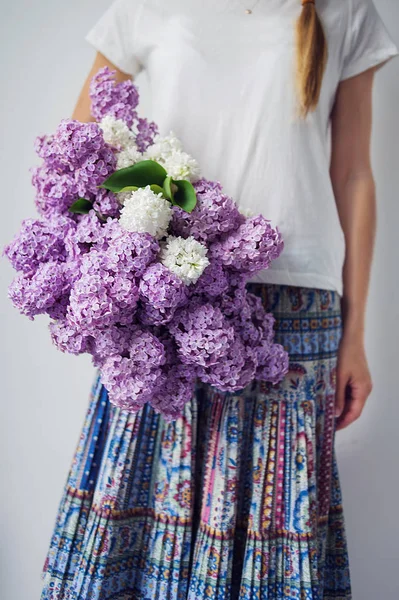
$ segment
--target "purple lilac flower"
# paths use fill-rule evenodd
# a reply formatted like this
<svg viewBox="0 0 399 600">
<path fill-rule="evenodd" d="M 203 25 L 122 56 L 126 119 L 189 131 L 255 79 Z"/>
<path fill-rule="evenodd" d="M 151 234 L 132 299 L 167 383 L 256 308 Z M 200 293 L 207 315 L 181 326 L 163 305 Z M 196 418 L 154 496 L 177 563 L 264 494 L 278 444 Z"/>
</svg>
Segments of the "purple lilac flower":
<svg viewBox="0 0 399 600">
<path fill-rule="evenodd" d="M 154 263 L 147 268 L 143 275 L 139 285 L 141 302 L 141 306 L 138 312 L 138 317 L 143 324 L 148 325 L 159 325 L 169 323 L 172 319 L 177 308 L 186 304 L 188 300 L 188 289 L 181 279 L 180 279 L 166 267 L 160 263 Z"/>
<path fill-rule="evenodd" d="M 161 326 L 152 328 L 153 333 L 155 334 L 162 343 L 164 347 L 165 356 L 165 360 L 164 367 L 167 368 L 175 364 L 180 363 L 180 360 L 178 352 L 178 348 L 175 340 L 166 327 Z"/>
<path fill-rule="evenodd" d="M 122 325 L 129 325 L 134 321 L 134 317 L 136 312 L 136 308 L 139 297 L 138 287 L 134 277 L 121 273 L 117 273 L 113 275 L 113 282 L 109 290 L 109 295 L 113 302 L 113 309 L 115 313 L 119 315 L 117 321 Z"/>
<path fill-rule="evenodd" d="M 236 316 L 235 323 L 237 331 L 239 331 L 241 339 L 247 344 L 255 347 L 264 342 L 269 347 L 272 343 L 274 335 L 274 327 L 275 319 L 272 313 L 267 313 L 263 305 L 261 298 L 248 292 L 245 297 L 245 301 L 239 314 Z"/>
<path fill-rule="evenodd" d="M 214 304 L 219 307 L 223 314 L 228 317 L 233 317 L 241 313 L 245 306 L 247 291 L 246 292 L 247 275 L 241 273 L 229 272 L 227 275 L 229 285 L 226 291 L 221 295 L 214 299 Z"/>
<path fill-rule="evenodd" d="M 180 417 L 183 411 L 185 404 L 193 398 L 196 375 L 196 369 L 191 365 L 187 365 L 178 363 L 171 366 L 163 367 L 164 376 L 162 379 L 162 384 L 153 395 L 151 398 L 151 406 L 162 415 L 166 422 L 170 422 Z"/>
<path fill-rule="evenodd" d="M 101 380 L 108 391 L 112 402 L 121 408 L 131 411 L 138 411 L 145 402 L 149 401 L 155 389 L 159 386 L 163 376 L 161 367 L 165 360 L 165 353 L 163 345 L 157 338 L 148 331 L 137 328 L 136 330 L 132 330 L 132 335 L 129 346 L 128 356 L 122 356 L 118 354 L 106 358 L 101 368 Z"/>
<path fill-rule="evenodd" d="M 65 236 L 66 236 L 75 231 L 76 225 L 76 220 L 70 218 L 71 213 L 66 214 L 51 214 L 42 219 L 45 222 L 65 241 Z M 83 215 L 76 215 L 76 217 L 80 217 Z"/>
<path fill-rule="evenodd" d="M 35 146 L 38 155 L 43 158 L 47 166 L 55 169 L 59 172 L 73 172 L 80 168 L 82 164 L 87 158 L 100 152 L 106 147 L 112 154 L 112 150 L 106 146 L 103 137 L 102 131 L 97 123 L 82 123 L 78 121 L 70 119 L 63 119 L 56 129 L 54 134 L 48 138 L 47 143 Z"/>
<path fill-rule="evenodd" d="M 46 166 L 60 174 L 73 175 L 77 194 L 89 199 L 98 192 L 97 188 L 116 168 L 116 157 L 111 148 L 105 143 L 102 131 L 97 123 L 81 123 L 75 120 L 63 119 L 54 134 L 46 144 L 36 145 L 39 156 L 44 159 Z M 37 184 L 43 187 L 45 183 L 39 180 L 44 176 L 36 174 Z"/>
<path fill-rule="evenodd" d="M 70 173 L 60 173 L 51 168 L 44 163 L 40 166 L 32 169 L 32 183 L 37 192 L 35 200 L 36 207 L 41 215 L 46 216 L 50 216 L 53 214 L 65 214 L 78 197 L 78 187 L 74 175 Z M 72 219 L 72 213 L 68 214 Z"/>
<path fill-rule="evenodd" d="M 66 317 L 69 304 L 70 291 L 70 287 L 68 284 L 67 290 L 52 306 L 47 309 L 47 313 L 52 319 L 57 320 L 64 320 Z"/>
<path fill-rule="evenodd" d="M 257 368 L 255 378 L 271 381 L 275 383 L 282 378 L 286 371 L 288 357 L 284 351 L 285 359 L 282 354 L 280 346 L 273 343 L 275 318 L 272 313 L 267 313 L 263 305 L 261 298 L 253 294 L 247 293 L 244 306 L 241 311 L 235 318 L 235 328 L 247 348 L 251 348 L 256 360 Z"/>
<path fill-rule="evenodd" d="M 277 228 L 275 229 L 270 225 L 270 221 L 266 220 L 263 216 L 260 215 L 246 220 L 237 230 L 232 233 L 219 243 L 212 244 L 212 255 L 216 257 L 226 266 L 238 271 L 250 273 L 268 268 L 271 261 L 278 257 L 283 249 L 284 244 L 280 233 Z"/>
<path fill-rule="evenodd" d="M 158 132 L 158 127 L 154 122 L 150 122 L 146 119 L 142 118 L 138 118 L 136 126 L 137 131 L 136 138 L 135 142 L 139 151 L 143 153 L 147 150 L 148 147 L 154 143 L 154 139 Z"/>
<path fill-rule="evenodd" d="M 100 220 L 94 210 L 90 210 L 88 214 L 80 215 L 79 220 L 72 234 L 72 242 L 82 250 L 79 253 L 85 253 L 85 251 L 89 251 L 93 244 L 102 241 L 103 237 L 103 226 Z"/>
<path fill-rule="evenodd" d="M 23 273 L 17 276 L 9 286 L 9 297 L 18 310 L 33 320 L 36 315 L 46 313 L 65 293 L 68 287 L 64 274 L 63 264 L 55 261 L 39 264 L 37 270 L 30 273 Z"/>
<path fill-rule="evenodd" d="M 93 248 L 98 244 L 102 243 L 104 238 L 103 225 L 93 209 L 87 214 L 81 215 L 77 215 L 76 222 L 74 222 L 74 227 L 70 229 L 64 237 L 64 241 L 67 253 L 67 259 L 66 270 L 72 285 L 80 276 L 80 269 L 82 258 Z"/>
<path fill-rule="evenodd" d="M 194 184 L 197 197 L 197 205 L 191 213 L 187 213 L 177 206 L 173 207 L 172 231 L 174 235 L 185 237 L 192 236 L 200 242 L 212 242 L 222 235 L 235 230 L 241 224 L 245 221 L 245 217 L 240 213 L 234 201 L 223 193 L 221 185 L 215 182 L 211 182 L 204 179 L 201 179 Z"/>
<path fill-rule="evenodd" d="M 208 304 L 191 303 L 187 308 L 179 309 L 168 327 L 176 341 L 181 361 L 187 364 L 206 366 L 214 364 L 220 360 L 226 353 L 234 338 L 234 329 L 229 323 L 219 308 Z"/>
<path fill-rule="evenodd" d="M 97 192 L 93 202 L 93 208 L 100 213 L 103 217 L 111 217 L 116 219 L 119 218 L 121 206 L 115 194 L 109 191 L 100 188 Z"/>
<path fill-rule="evenodd" d="M 192 287 L 191 294 L 202 294 L 209 298 L 221 296 L 228 290 L 229 283 L 228 278 L 225 273 L 222 264 L 214 259 L 205 269 L 203 273 L 198 280 Z"/>
<path fill-rule="evenodd" d="M 255 374 L 256 379 L 266 381 L 275 384 L 279 383 L 283 378 L 289 369 L 289 356 L 282 345 L 275 343 L 270 346 L 270 351 L 267 357 L 267 362 L 261 366 L 259 366 Z"/>
<path fill-rule="evenodd" d="M 73 259 L 67 259 L 65 263 L 63 263 L 63 269 L 66 282 L 68 283 L 69 291 L 72 286 L 80 277 L 80 268 L 81 256 Z"/>
<path fill-rule="evenodd" d="M 92 353 L 92 337 L 84 335 L 74 327 L 70 325 L 67 319 L 60 319 L 49 324 L 49 328 L 52 340 L 56 347 L 63 352 L 70 353 L 76 355 L 84 353 Z"/>
<path fill-rule="evenodd" d="M 147 326 L 147 327 L 154 326 L 166 325 L 173 319 L 176 309 L 172 308 L 163 308 L 163 309 L 155 307 L 149 304 L 146 304 L 142 302 L 139 306 L 137 312 L 137 318 L 141 324 Z"/>
<path fill-rule="evenodd" d="M 82 257 L 80 269 L 81 275 L 72 287 L 70 297 L 70 304 L 68 308 L 68 317 L 73 326 L 79 326 L 84 334 L 93 334 L 96 329 L 101 329 L 116 323 L 127 325 L 133 321 L 139 296 L 138 288 L 133 277 L 124 273 L 114 272 L 108 268 L 107 257 L 93 250 Z"/>
<path fill-rule="evenodd" d="M 133 274 L 138 277 L 142 276 L 149 264 L 154 261 L 159 251 L 159 245 L 155 238 L 148 233 L 128 232 L 121 227 L 118 221 L 109 219 L 103 229 L 103 240 L 100 247 L 106 253 L 108 265 L 110 269 L 128 274 Z"/>
<path fill-rule="evenodd" d="M 237 391 L 243 389 L 254 379 L 257 367 L 257 360 L 251 347 L 245 345 L 237 336 L 233 343 L 229 345 L 227 350 L 222 359 L 215 364 L 205 367 L 199 367 L 198 371 L 198 375 L 202 381 L 211 385 L 222 391 Z"/>
<path fill-rule="evenodd" d="M 152 306 L 160 309 L 169 308 L 173 309 L 183 305 L 187 302 L 188 296 L 187 286 L 173 273 L 161 263 L 154 263 L 148 267 L 142 276 L 139 286 L 140 294 L 141 299 Z"/>
<path fill-rule="evenodd" d="M 126 80 L 116 84 L 115 77 L 116 71 L 112 71 L 107 67 L 103 67 L 91 81 L 89 93 L 91 101 L 91 112 L 96 121 L 100 121 L 104 116 L 109 115 L 122 120 L 130 127 L 138 116 L 135 110 L 139 101 L 139 94 L 137 88 L 132 81 Z"/>
<path fill-rule="evenodd" d="M 38 135 L 34 141 L 34 149 L 37 155 L 42 158 L 46 158 L 46 157 L 51 155 L 52 151 L 51 149 L 52 147 L 54 137 L 51 135 Z"/>
<path fill-rule="evenodd" d="M 132 337 L 135 335 L 136 329 L 136 325 L 127 326 L 113 325 L 101 330 L 97 330 L 95 333 L 93 345 L 93 361 L 96 366 L 100 366 L 108 356 L 119 355 L 126 357 L 129 357 L 129 348 Z"/>
<path fill-rule="evenodd" d="M 53 228 L 49 222 L 32 219 L 23 220 L 21 229 L 11 242 L 5 248 L 3 252 L 10 261 L 15 270 L 20 271 L 29 272 L 38 268 L 39 264 L 50 261 L 55 261 L 64 262 L 66 255 L 65 246 L 60 236 L 60 232 Z"/>
<path fill-rule="evenodd" d="M 165 326 L 153 329 L 157 336 L 164 346 L 165 356 L 165 361 L 162 367 L 163 376 L 160 382 L 162 386 L 155 390 L 151 400 L 151 404 L 154 408 L 156 412 L 160 412 L 167 422 L 178 418 L 181 414 L 185 403 L 190 400 L 194 392 L 194 388 L 197 376 L 197 368 L 193 365 L 186 365 L 180 362 L 178 348 L 174 339 L 170 334 Z"/>
</svg>

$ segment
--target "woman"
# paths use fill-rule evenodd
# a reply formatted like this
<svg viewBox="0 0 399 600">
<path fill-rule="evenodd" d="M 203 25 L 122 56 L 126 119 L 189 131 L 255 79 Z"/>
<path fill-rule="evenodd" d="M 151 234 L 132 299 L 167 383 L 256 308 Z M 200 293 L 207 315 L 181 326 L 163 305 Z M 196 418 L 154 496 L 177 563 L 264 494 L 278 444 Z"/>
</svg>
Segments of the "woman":
<svg viewBox="0 0 399 600">
<path fill-rule="evenodd" d="M 207 178 L 217 179 L 242 207 L 264 215 L 280 228 L 285 242 L 283 254 L 249 286 L 276 318 L 276 339 L 290 352 L 290 371 L 280 385 L 254 384 L 239 394 L 226 394 L 202 385 L 179 419 L 169 425 L 147 405 L 135 415 L 112 406 L 98 378 L 93 387 L 88 413 L 64 493 L 43 574 L 43 598 L 168 600 L 305 598 L 313 600 L 349 600 L 351 591 L 341 494 L 334 447 L 335 430 L 345 428 L 361 415 L 372 385 L 364 347 L 364 322 L 376 221 L 375 187 L 370 162 L 372 87 L 375 70 L 398 53 L 371 0 L 316 0 L 257 0 L 117 0 L 86 37 L 98 53 L 76 107 L 73 118 L 90 121 L 89 80 L 105 64 L 116 70 L 118 80 L 134 77 L 144 68 L 150 83 L 151 115 L 164 135 L 173 129 L 190 153 L 198 159 Z"/>
</svg>

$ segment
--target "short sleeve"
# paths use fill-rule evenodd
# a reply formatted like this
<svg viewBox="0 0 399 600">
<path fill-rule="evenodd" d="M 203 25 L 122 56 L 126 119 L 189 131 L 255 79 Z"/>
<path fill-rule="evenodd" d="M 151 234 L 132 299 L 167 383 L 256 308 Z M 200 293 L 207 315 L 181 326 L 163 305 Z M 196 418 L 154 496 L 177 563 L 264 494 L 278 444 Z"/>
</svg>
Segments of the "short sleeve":
<svg viewBox="0 0 399 600">
<path fill-rule="evenodd" d="M 135 76 L 142 68 L 138 55 L 137 39 L 136 32 L 143 4 L 143 0 L 115 0 L 86 35 L 85 38 L 92 46 L 123 72 Z"/>
<path fill-rule="evenodd" d="M 398 49 L 392 39 L 372 0 L 350 0 L 352 7 L 349 24 L 349 28 L 347 40 L 348 42 L 341 75 L 341 80 L 347 79 L 360 73 L 372 67 L 381 67 L 390 59 L 398 54 Z"/>
</svg>

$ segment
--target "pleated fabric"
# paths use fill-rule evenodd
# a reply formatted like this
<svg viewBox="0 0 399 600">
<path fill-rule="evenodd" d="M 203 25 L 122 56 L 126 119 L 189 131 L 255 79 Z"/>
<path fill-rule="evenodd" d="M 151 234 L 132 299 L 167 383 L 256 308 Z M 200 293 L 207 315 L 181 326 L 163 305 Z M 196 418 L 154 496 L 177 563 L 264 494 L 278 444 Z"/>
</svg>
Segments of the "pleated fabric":
<svg viewBox="0 0 399 600">
<path fill-rule="evenodd" d="M 217 600 L 351 600 L 351 587 L 340 483 L 334 445 L 335 433 L 334 403 L 338 344 L 342 333 L 340 298 L 336 291 L 293 286 L 252 283 L 248 290 L 260 296 L 267 310 L 274 313 L 276 338 L 290 354 L 290 371 L 279 385 L 254 382 L 240 393 L 224 393 L 201 383 L 179 419 L 169 424 L 147 404 L 134 415 L 111 404 L 96 372 L 85 421 L 61 500 L 43 572 L 42 600 L 198 600 L 207 598 Z"/>
</svg>

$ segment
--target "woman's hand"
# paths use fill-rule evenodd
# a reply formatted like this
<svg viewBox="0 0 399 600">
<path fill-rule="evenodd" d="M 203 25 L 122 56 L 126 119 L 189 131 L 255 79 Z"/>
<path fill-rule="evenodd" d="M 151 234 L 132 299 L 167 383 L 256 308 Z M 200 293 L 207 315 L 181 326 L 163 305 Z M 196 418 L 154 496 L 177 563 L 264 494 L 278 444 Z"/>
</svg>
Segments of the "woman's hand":
<svg viewBox="0 0 399 600">
<path fill-rule="evenodd" d="M 359 418 L 362 413 L 364 407 L 367 399 L 372 389 L 372 381 L 367 362 L 364 346 L 363 337 L 352 333 L 344 333 L 341 338 L 338 354 L 336 389 L 336 414 L 337 418 L 336 429 L 339 430 L 345 428 Z"/>
</svg>

